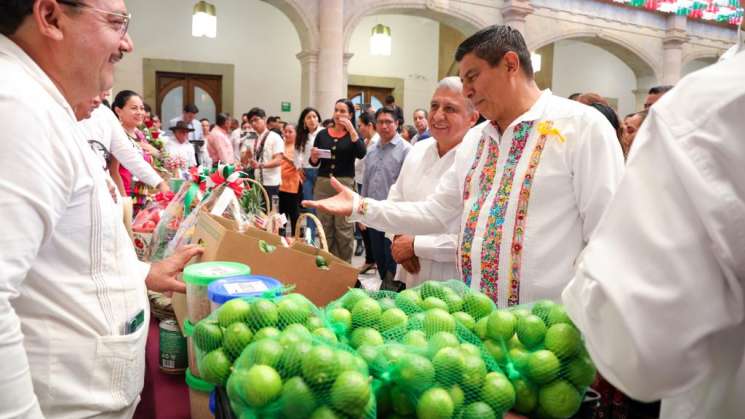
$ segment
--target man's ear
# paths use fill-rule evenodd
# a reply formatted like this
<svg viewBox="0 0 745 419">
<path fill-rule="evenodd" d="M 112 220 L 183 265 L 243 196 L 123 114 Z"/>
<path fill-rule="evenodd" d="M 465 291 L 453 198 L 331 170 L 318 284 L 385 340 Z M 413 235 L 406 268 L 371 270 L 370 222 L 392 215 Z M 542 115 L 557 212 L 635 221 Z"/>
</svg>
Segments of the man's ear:
<svg viewBox="0 0 745 419">
<path fill-rule="evenodd" d="M 41 34 L 44 36 L 56 41 L 60 41 L 65 37 L 60 26 L 60 19 L 64 13 L 60 4 L 53 0 L 37 0 L 33 7 L 32 18 L 38 27 Z"/>
<path fill-rule="evenodd" d="M 512 51 L 508 51 L 503 56 L 502 60 L 506 66 L 509 73 L 517 72 L 520 68 L 520 64 L 519 57 L 516 53 Z"/>
</svg>

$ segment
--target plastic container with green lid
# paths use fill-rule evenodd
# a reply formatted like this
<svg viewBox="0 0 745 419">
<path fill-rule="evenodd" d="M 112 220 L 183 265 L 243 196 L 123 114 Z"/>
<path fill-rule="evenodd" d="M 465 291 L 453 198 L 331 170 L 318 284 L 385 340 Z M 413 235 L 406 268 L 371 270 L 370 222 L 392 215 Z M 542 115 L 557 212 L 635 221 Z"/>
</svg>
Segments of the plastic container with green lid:
<svg viewBox="0 0 745 419">
<path fill-rule="evenodd" d="M 209 407 L 210 397 L 211 392 L 215 389 L 213 385 L 191 374 L 190 370 L 186 370 L 186 382 L 189 389 L 190 408 L 191 418 L 194 419 L 201 419 L 214 417 Z"/>
<path fill-rule="evenodd" d="M 186 289 L 188 318 L 192 324 L 196 324 L 200 320 L 209 315 L 211 310 L 208 294 L 208 285 L 215 280 L 232 277 L 246 275 L 250 275 L 251 271 L 250 267 L 244 264 L 233 262 L 225 262 L 215 261 L 192 264 L 185 268 L 183 274 L 183 279 L 186 284 Z"/>
</svg>

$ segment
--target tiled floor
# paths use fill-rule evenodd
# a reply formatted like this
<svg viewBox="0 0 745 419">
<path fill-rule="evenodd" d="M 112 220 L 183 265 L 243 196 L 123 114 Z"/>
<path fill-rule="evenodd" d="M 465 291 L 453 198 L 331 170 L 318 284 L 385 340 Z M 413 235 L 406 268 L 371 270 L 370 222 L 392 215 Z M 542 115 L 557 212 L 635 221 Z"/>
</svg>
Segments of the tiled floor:
<svg viewBox="0 0 745 419">
<path fill-rule="evenodd" d="M 365 289 L 370 290 L 378 290 L 382 281 L 379 276 L 376 268 L 372 268 L 366 274 L 360 274 L 359 279 Z M 364 254 L 361 256 L 353 256 L 352 265 L 358 268 L 363 267 L 365 260 Z"/>
</svg>

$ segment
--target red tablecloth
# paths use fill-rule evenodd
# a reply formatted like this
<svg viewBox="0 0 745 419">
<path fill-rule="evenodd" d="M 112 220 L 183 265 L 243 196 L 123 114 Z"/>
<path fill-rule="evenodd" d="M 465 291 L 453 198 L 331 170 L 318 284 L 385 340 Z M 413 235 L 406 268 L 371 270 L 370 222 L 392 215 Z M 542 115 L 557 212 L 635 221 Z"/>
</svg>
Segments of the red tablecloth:
<svg viewBox="0 0 745 419">
<path fill-rule="evenodd" d="M 146 349 L 146 364 L 145 381 L 140 403 L 134 415 L 134 419 L 190 419 L 190 413 L 189 396 L 184 374 L 174 375 L 162 373 L 159 368 L 159 335 L 158 320 L 151 316 Z"/>
</svg>

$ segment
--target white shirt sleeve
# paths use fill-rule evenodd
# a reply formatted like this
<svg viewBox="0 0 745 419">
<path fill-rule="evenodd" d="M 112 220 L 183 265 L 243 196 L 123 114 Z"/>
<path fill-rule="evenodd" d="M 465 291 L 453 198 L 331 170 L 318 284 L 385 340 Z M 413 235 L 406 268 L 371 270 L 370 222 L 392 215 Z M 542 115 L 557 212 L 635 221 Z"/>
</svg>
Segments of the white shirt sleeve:
<svg viewBox="0 0 745 419">
<path fill-rule="evenodd" d="M 47 131 L 35 118 L 40 113 L 31 109 L 24 109 L 16 102 L 0 101 L 0 113 L 16 115 L 6 125 L 3 139 L 0 143 L 0 154 L 3 158 L 0 167 L 0 205 L 2 216 L 0 220 L 0 273 L 0 360 L 0 404 L 3 416 L 8 417 L 36 418 L 42 416 L 32 384 L 28 360 L 24 347 L 20 321 L 10 301 L 19 296 L 22 285 L 40 248 L 53 231 L 64 213 L 72 192 L 72 183 L 77 177 L 71 162 L 67 161 L 56 133 Z"/>
<path fill-rule="evenodd" d="M 281 137 L 277 134 L 273 132 L 270 134 L 272 138 L 273 136 L 273 143 L 271 148 L 272 152 L 271 157 L 276 156 L 274 155 L 278 154 L 284 153 L 284 142 Z"/>
<path fill-rule="evenodd" d="M 154 187 L 164 181 L 131 143 L 120 123 L 116 120 L 113 114 L 109 112 L 110 118 L 110 123 L 112 124 L 111 135 L 111 154 L 128 170 L 141 181 L 149 186 Z"/>
<path fill-rule="evenodd" d="M 745 193 L 743 189 L 745 149 L 741 140 L 745 127 L 741 101 L 727 110 L 717 110 L 717 116 L 687 115 L 683 105 L 666 116 L 678 114 L 678 120 L 670 124 L 658 113 L 660 105 L 672 103 L 672 97 L 665 103 L 659 103 L 653 108 L 637 136 L 625 175 L 607 211 L 578 262 L 576 275 L 563 292 L 563 300 L 572 319 L 585 335 L 587 347 L 600 372 L 613 384 L 632 397 L 643 400 L 674 397 L 718 374 L 732 345 L 713 345 L 717 340 L 740 324 L 745 316 L 745 290 L 742 252 L 745 247 Z M 673 98 L 684 104 L 700 102 L 703 96 Z M 713 86 L 702 82 L 703 89 L 708 90 Z M 691 125 L 690 120 L 698 120 L 700 125 Z"/>
</svg>

